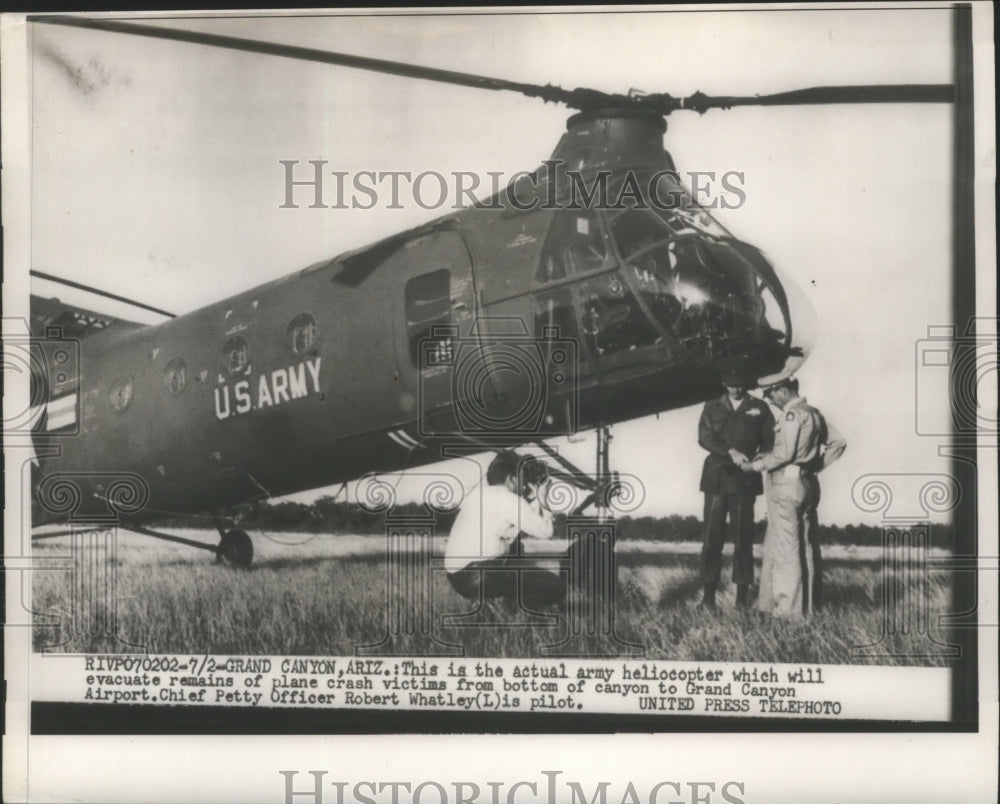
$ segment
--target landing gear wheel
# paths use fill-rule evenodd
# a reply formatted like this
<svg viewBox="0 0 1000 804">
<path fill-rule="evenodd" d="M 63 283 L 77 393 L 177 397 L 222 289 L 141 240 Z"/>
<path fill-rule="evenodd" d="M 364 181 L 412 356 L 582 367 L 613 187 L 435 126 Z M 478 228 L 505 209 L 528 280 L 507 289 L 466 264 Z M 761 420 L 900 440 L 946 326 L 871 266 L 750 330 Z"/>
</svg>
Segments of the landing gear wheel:
<svg viewBox="0 0 1000 804">
<path fill-rule="evenodd" d="M 217 556 L 225 563 L 237 568 L 246 569 L 251 565 L 254 552 L 252 540 L 245 531 L 237 530 L 230 530 L 223 535 L 217 549 Z"/>
</svg>

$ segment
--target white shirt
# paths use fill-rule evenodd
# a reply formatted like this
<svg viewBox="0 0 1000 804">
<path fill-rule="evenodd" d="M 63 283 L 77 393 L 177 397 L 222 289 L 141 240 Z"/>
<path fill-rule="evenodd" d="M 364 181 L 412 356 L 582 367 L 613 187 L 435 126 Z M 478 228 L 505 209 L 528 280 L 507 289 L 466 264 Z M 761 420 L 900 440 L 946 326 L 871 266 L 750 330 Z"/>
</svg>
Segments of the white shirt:
<svg viewBox="0 0 1000 804">
<path fill-rule="evenodd" d="M 512 492 L 504 485 L 483 485 L 473 489 L 465 499 L 451 529 L 446 548 L 444 566 L 449 573 L 464 569 L 471 562 L 500 557 L 506 554 L 511 544 L 521 532 L 540 539 L 550 539 L 553 535 L 552 514 L 536 502 L 531 503 Z"/>
</svg>

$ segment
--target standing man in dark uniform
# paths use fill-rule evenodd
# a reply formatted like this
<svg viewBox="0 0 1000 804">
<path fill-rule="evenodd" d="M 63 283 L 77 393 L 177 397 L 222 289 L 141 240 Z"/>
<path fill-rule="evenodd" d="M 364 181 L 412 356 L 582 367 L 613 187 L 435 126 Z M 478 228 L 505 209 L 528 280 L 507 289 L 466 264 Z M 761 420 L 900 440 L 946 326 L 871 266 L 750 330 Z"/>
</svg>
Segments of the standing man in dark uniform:
<svg viewBox="0 0 1000 804">
<path fill-rule="evenodd" d="M 701 579 L 704 586 L 703 607 L 715 610 L 715 593 L 721 577 L 722 549 L 728 531 L 734 544 L 733 581 L 737 586 L 737 606 L 749 607 L 749 591 L 754 575 L 753 548 L 755 500 L 763 491 L 760 475 L 743 471 L 741 467 L 759 453 L 770 451 L 773 445 L 775 420 L 768 406 L 747 393 L 756 383 L 754 378 L 732 371 L 723 375 L 724 395 L 705 404 L 699 423 L 699 444 L 709 452 L 704 463 L 700 486 L 705 495 L 704 516 L 704 542 L 701 557 Z"/>
</svg>

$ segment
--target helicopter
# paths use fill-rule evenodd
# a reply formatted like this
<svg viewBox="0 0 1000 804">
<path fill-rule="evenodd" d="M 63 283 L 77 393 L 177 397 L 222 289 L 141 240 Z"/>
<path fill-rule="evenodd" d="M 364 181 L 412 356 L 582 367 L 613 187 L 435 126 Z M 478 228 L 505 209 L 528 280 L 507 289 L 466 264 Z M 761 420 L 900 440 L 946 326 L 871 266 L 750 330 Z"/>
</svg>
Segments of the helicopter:
<svg viewBox="0 0 1000 804">
<path fill-rule="evenodd" d="M 822 87 L 764 96 L 619 94 L 510 81 L 383 60 L 164 27 L 77 18 L 43 18 L 44 22 L 305 60 L 493 91 L 511 91 L 575 109 L 549 160 L 483 202 L 299 270 L 291 275 L 156 325 L 145 325 L 44 299 L 33 300 L 32 327 L 38 346 L 32 393 L 36 409 L 36 521 L 115 518 L 140 532 L 210 550 L 239 567 L 251 564 L 253 549 L 247 533 L 228 526 L 219 512 L 241 503 L 433 463 L 453 444 L 484 450 L 538 444 L 558 465 L 558 473 L 590 492 L 586 503 L 604 507 L 613 484 L 607 454 L 609 425 L 698 403 L 716 395 L 722 371 L 736 367 L 767 384 L 796 371 L 808 354 L 809 307 L 755 246 L 734 238 L 685 188 L 663 143 L 668 115 L 750 105 L 951 102 L 951 85 Z M 168 515 L 216 513 L 221 543 L 210 545 L 153 531 L 146 525 Z M 599 432 L 597 476 L 588 476 L 546 445 L 545 439 L 591 430 Z"/>
</svg>

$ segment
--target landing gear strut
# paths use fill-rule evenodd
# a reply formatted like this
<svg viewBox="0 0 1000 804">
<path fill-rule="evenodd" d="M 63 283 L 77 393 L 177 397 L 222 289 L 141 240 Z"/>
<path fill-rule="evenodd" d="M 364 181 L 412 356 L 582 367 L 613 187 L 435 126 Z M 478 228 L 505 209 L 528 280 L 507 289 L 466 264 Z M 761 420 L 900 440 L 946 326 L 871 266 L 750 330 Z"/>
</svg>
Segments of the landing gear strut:
<svg viewBox="0 0 1000 804">
<path fill-rule="evenodd" d="M 602 426 L 597 429 L 596 464 L 596 487 L 594 497 L 594 504 L 596 508 L 598 521 L 604 523 L 614 518 L 610 513 L 611 498 L 619 491 L 619 480 L 618 473 L 610 471 L 610 442 L 612 438 L 609 426 Z"/>
<path fill-rule="evenodd" d="M 556 476 L 562 477 L 580 488 L 589 492 L 585 498 L 572 512 L 571 516 L 579 516 L 587 508 L 593 505 L 596 510 L 596 518 L 598 522 L 604 523 L 613 519 L 611 512 L 611 500 L 621 492 L 621 484 L 619 472 L 610 470 L 610 442 L 613 438 L 608 425 L 602 425 L 597 428 L 596 459 L 596 472 L 594 477 L 588 475 L 550 446 L 541 441 L 534 442 L 541 449 L 551 458 L 566 470 L 552 473 Z"/>
</svg>

